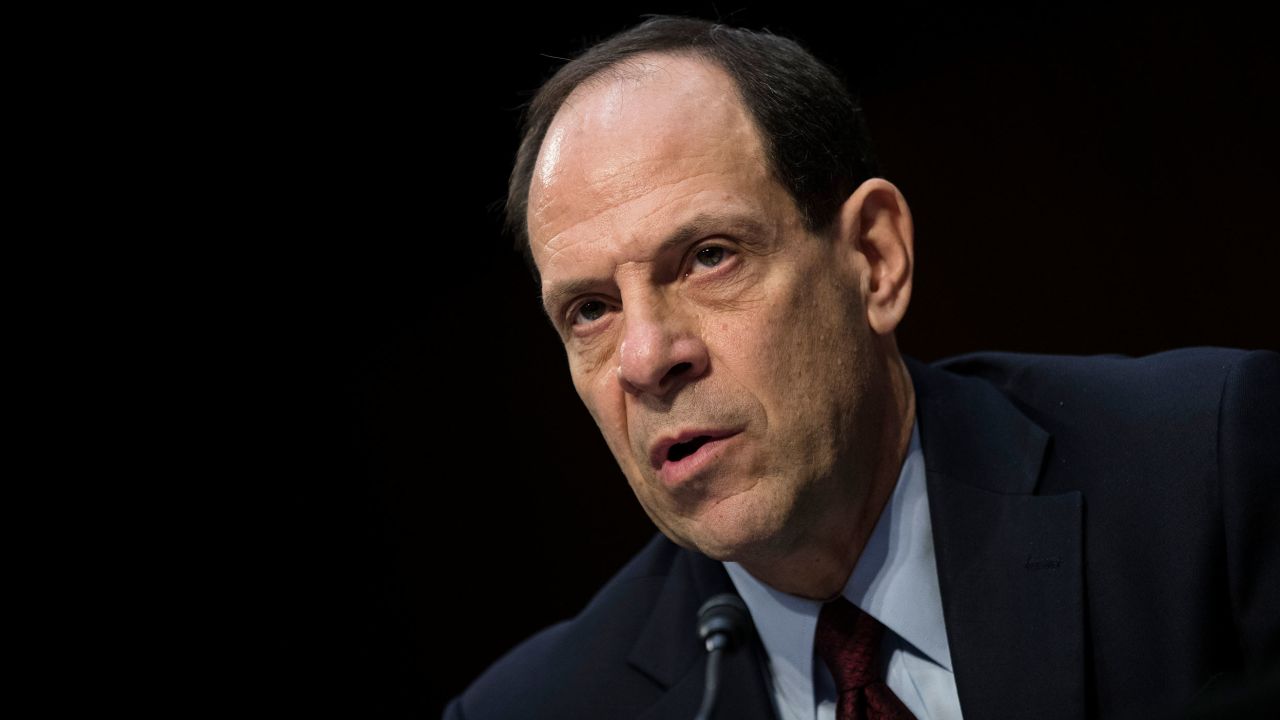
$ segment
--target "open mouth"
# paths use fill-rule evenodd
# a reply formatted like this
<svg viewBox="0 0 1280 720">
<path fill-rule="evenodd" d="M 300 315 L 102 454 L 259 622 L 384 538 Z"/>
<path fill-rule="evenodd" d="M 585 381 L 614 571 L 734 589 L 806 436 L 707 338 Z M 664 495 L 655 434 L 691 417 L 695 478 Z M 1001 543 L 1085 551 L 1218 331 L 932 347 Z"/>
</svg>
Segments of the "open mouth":
<svg viewBox="0 0 1280 720">
<path fill-rule="evenodd" d="M 717 464 L 724 455 L 726 446 L 736 436 L 742 432 L 742 428 L 723 428 L 703 427 L 684 430 L 659 441 L 651 451 L 650 462 L 659 479 L 669 487 L 674 488 L 695 475 L 701 474 Z M 680 442 L 672 442 L 677 438 L 681 438 Z"/>
<path fill-rule="evenodd" d="M 707 429 L 704 433 L 695 435 L 681 442 L 675 442 L 668 446 L 664 443 L 654 450 L 652 462 L 659 480 L 668 488 L 676 488 L 698 476 L 706 474 L 722 464 L 728 448 L 742 429 L 729 429 L 725 430 Z"/>
<path fill-rule="evenodd" d="M 667 459 L 670 461 L 678 461 L 692 454 L 705 444 L 713 439 L 710 435 L 702 435 L 685 442 L 675 444 L 668 450 Z"/>
</svg>

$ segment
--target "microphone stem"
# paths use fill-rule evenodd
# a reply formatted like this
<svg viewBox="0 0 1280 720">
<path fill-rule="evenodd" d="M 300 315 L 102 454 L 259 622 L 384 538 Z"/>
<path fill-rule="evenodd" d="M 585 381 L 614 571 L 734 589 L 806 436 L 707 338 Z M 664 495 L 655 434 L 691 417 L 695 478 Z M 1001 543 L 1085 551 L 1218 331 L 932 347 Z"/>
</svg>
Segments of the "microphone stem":
<svg viewBox="0 0 1280 720">
<path fill-rule="evenodd" d="M 721 660 L 726 642 L 715 643 L 714 638 L 708 640 L 708 652 L 704 693 L 701 707 L 694 720 L 711 720 L 717 702 Z"/>
</svg>

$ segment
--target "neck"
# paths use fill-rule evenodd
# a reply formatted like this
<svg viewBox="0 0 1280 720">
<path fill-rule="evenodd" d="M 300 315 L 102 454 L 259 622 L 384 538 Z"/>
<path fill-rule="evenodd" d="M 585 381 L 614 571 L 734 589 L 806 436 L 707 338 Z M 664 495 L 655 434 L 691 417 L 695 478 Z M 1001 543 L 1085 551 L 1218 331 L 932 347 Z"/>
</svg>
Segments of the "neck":
<svg viewBox="0 0 1280 720">
<path fill-rule="evenodd" d="M 834 503 L 817 515 L 793 548 L 763 562 L 744 559 L 741 564 L 756 578 L 776 589 L 800 597 L 823 601 L 832 599 L 842 592 L 867 543 L 883 509 L 895 489 L 909 445 L 915 416 L 915 397 L 908 372 L 900 357 L 894 352 L 886 361 L 886 381 L 879 403 L 878 423 L 871 426 L 883 429 L 873 444 L 867 446 L 869 462 L 853 475 L 858 479 L 841 497 L 847 501 Z"/>
</svg>

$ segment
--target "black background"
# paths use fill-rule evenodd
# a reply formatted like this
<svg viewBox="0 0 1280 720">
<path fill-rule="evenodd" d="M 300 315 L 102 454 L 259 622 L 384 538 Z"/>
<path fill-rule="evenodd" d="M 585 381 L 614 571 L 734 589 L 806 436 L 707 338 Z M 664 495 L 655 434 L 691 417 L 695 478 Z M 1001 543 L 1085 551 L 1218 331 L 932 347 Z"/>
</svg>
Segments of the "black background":
<svg viewBox="0 0 1280 720">
<path fill-rule="evenodd" d="M 208 77 L 218 86 L 209 110 L 238 181 L 224 193 L 229 217 L 253 227 L 227 292 L 240 312 L 229 351 L 248 372 L 242 422 L 255 521 L 254 568 L 244 579 L 258 621 L 246 656 L 257 670 L 264 707 L 291 713 L 432 716 L 501 653 L 542 626 L 572 616 L 653 531 L 571 386 L 560 343 L 540 314 L 536 289 L 500 229 L 499 206 L 516 145 L 519 107 L 564 57 L 654 11 L 694 14 L 794 36 L 860 90 L 886 174 L 910 202 L 916 226 L 916 291 L 898 342 L 905 353 L 928 360 L 973 350 L 1143 354 L 1191 344 L 1278 348 L 1275 316 L 1277 60 L 1262 18 L 1224 11 L 1073 9 L 984 11 L 842 4 L 843 11 L 659 3 L 596 11 L 481 8 L 469 13 L 382 15 L 371 12 L 272 18 L 228 36 Z"/>
</svg>

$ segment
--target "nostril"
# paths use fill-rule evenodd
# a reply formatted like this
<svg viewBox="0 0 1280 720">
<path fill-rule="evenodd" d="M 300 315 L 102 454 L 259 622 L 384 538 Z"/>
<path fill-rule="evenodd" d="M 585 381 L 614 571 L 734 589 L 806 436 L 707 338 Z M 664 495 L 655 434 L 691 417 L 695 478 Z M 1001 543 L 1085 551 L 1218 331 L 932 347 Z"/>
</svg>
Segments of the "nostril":
<svg viewBox="0 0 1280 720">
<path fill-rule="evenodd" d="M 688 362 L 681 362 L 672 367 L 667 373 L 668 377 L 677 377 L 689 371 L 692 367 L 692 363 Z"/>
</svg>

